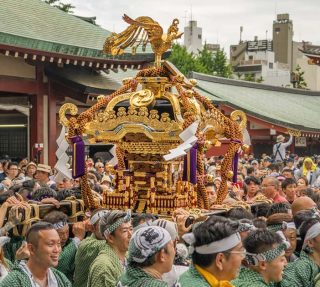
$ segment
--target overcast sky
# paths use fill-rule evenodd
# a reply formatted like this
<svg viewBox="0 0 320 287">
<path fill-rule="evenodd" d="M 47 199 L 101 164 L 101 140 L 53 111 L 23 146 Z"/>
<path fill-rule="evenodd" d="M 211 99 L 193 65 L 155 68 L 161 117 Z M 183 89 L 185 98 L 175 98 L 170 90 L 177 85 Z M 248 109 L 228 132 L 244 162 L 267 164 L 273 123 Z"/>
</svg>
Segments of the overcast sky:
<svg viewBox="0 0 320 287">
<path fill-rule="evenodd" d="M 261 39 L 272 38 L 272 24 L 276 14 L 285 13 L 289 13 L 294 25 L 294 40 L 299 41 L 310 41 L 314 44 L 320 45 L 320 18 L 319 13 L 320 9 L 320 0 L 209 0 L 160 0 L 162 1 L 146 0 L 62 0 L 63 3 L 71 3 L 76 7 L 74 11 L 76 15 L 97 17 L 97 24 L 108 30 L 116 32 L 121 32 L 127 26 L 121 18 L 124 13 L 133 18 L 141 16 L 149 16 L 160 23 L 161 26 L 166 30 L 174 18 L 178 18 L 181 22 L 179 27 L 182 32 L 186 22 L 190 20 L 192 14 L 192 19 L 197 21 L 199 26 L 203 28 L 203 39 L 210 43 L 219 43 L 226 51 L 229 55 L 229 48 L 230 44 L 235 44 L 239 42 L 240 26 L 243 26 L 243 40 L 253 40 L 255 35 Z"/>
</svg>

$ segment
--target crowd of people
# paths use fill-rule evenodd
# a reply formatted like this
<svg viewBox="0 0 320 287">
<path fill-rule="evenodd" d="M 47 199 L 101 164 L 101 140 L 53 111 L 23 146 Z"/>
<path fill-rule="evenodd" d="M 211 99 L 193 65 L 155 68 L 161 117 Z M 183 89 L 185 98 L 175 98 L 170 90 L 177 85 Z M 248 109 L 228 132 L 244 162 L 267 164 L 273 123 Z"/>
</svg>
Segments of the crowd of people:
<svg viewBox="0 0 320 287">
<path fill-rule="evenodd" d="M 30 206 L 47 203 L 59 207 L 63 199 L 81 199 L 80 180 L 57 176 L 50 166 L 22 160 L 18 163 L 7 160 L 0 161 L 0 287 L 16 286 L 31 287 L 60 287 L 64 286 L 85 287 L 136 287 L 147 286 L 180 287 L 203 286 L 226 287 L 260 286 L 303 287 L 320 286 L 320 167 L 320 157 L 301 157 L 286 152 L 281 161 L 264 154 L 259 160 L 245 153 L 239 161 L 237 183 L 228 182 L 228 195 L 224 201 L 225 205 L 234 206 L 240 202 L 245 204 L 222 211 L 217 215 L 203 215 L 196 217 L 184 209 L 177 209 L 170 219 L 159 218 L 156 214 L 131 214 L 131 211 L 97 209 L 90 213 L 81 221 L 70 224 L 68 215 L 58 210 L 49 211 L 43 219 L 33 224 L 22 234 L 18 227 Z M 95 161 L 88 159 L 87 164 L 89 184 L 96 197 L 102 199 L 103 192 L 112 192 L 115 188 L 115 175 L 113 167 L 99 159 Z M 223 157 L 204 158 L 207 179 L 206 188 L 212 210 L 213 209 L 221 181 L 221 165 Z"/>
</svg>

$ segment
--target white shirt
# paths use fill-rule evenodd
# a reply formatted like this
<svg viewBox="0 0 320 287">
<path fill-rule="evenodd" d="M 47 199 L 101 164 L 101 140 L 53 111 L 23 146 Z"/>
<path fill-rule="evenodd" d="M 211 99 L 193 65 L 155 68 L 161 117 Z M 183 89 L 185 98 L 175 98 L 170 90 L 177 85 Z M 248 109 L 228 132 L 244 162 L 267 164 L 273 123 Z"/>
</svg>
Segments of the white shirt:
<svg viewBox="0 0 320 287">
<path fill-rule="evenodd" d="M 291 134 L 290 137 L 288 141 L 284 143 L 278 143 L 273 146 L 273 154 L 275 158 L 275 161 L 282 161 L 286 158 L 285 157 L 286 148 L 292 144 L 293 138 Z M 278 153 L 277 151 L 278 149 Z"/>
<path fill-rule="evenodd" d="M 4 265 L 0 263 L 0 283 L 8 274 L 8 270 Z"/>
<path fill-rule="evenodd" d="M 19 266 L 27 275 L 28 276 L 32 287 L 41 287 L 36 281 L 33 276 L 31 272 L 26 263 L 26 261 L 22 260 L 19 265 Z M 58 282 L 54 274 L 50 268 L 48 269 L 47 278 L 48 282 L 47 287 L 59 287 L 58 284 Z"/>
</svg>

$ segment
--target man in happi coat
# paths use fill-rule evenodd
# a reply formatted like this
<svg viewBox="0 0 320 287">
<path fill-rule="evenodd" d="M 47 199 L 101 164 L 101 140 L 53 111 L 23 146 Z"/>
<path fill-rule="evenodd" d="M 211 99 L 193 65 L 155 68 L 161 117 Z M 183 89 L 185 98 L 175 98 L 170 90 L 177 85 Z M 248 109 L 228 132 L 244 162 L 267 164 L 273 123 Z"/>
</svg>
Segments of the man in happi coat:
<svg viewBox="0 0 320 287">
<path fill-rule="evenodd" d="M 31 226 L 26 235 L 27 244 L 30 254 L 28 261 L 21 261 L 20 263 L 16 263 L 14 267 L 0 284 L 0 287 L 37 287 L 41 286 L 54 287 L 72 287 L 71 282 L 67 279 L 65 275 L 52 267 L 56 267 L 58 264 L 59 256 L 61 252 L 60 238 L 57 232 L 50 223 L 40 222 Z"/>
<path fill-rule="evenodd" d="M 192 287 L 196 286 L 207 287 L 233 287 L 230 281 L 236 278 L 239 272 L 242 261 L 244 257 L 245 251 L 242 245 L 240 234 L 238 233 L 239 223 L 223 217 L 211 216 L 209 219 L 195 227 L 192 233 L 188 233 L 183 236 L 184 241 L 190 245 L 190 252 L 192 255 L 192 264 L 188 270 L 180 276 L 176 287 Z"/>
<path fill-rule="evenodd" d="M 135 232 L 129 244 L 128 265 L 127 269 L 116 286 L 119 287 L 139 287 L 143 286 L 154 287 L 167 287 L 169 286 L 167 282 L 163 281 L 162 275 L 170 271 L 171 271 L 175 256 L 175 250 L 173 242 L 169 232 L 160 226 L 145 226 L 147 227 L 142 227 Z"/>
<path fill-rule="evenodd" d="M 232 284 L 237 287 L 248 287 L 246 286 L 255 287 L 272 286 L 273 282 L 281 282 L 283 271 L 287 263 L 285 256 L 285 251 L 289 246 L 289 242 L 284 242 L 280 235 L 268 230 L 258 230 L 253 231 L 245 238 L 243 243 L 246 250 L 246 262 L 249 268 L 243 267 L 241 270 L 238 278 L 232 281 Z"/>
<path fill-rule="evenodd" d="M 126 212 L 114 210 L 102 216 L 100 220 L 100 233 L 104 236 L 105 242 L 104 248 L 93 262 L 90 267 L 87 287 L 114 287 L 125 270 L 127 262 L 126 261 L 126 253 L 128 249 L 130 239 L 132 235 L 131 215 L 130 210 Z"/>
<path fill-rule="evenodd" d="M 91 236 L 87 237 L 81 242 L 78 248 L 75 259 L 74 286 L 79 287 L 87 287 L 88 278 L 90 265 L 91 265 L 98 255 L 106 246 L 104 238 L 100 232 L 99 223 L 101 218 L 109 212 L 104 209 L 96 209 L 92 214 L 90 218 L 90 225 L 93 228 Z"/>
<path fill-rule="evenodd" d="M 304 287 L 316 287 L 320 286 L 319 276 L 320 272 L 320 221 L 318 215 L 314 215 L 313 218 L 306 219 L 299 227 L 299 233 L 303 243 L 302 248 L 299 259 L 294 262 L 290 263 L 285 270 L 284 273 L 283 279 L 281 283 L 281 287 L 291 287 L 295 286 Z"/>
<path fill-rule="evenodd" d="M 78 222 L 74 224 L 72 230 L 74 235 L 73 239 L 69 237 L 69 233 L 68 216 L 62 212 L 58 211 L 53 211 L 44 216 L 44 221 L 51 223 L 57 231 L 60 237 L 61 243 L 62 251 L 59 258 L 59 263 L 56 270 L 58 270 L 67 276 L 68 279 L 73 283 L 73 279 L 75 264 L 75 257 L 78 247 L 80 243 L 84 238 L 85 234 L 85 228 L 83 222 Z"/>
</svg>

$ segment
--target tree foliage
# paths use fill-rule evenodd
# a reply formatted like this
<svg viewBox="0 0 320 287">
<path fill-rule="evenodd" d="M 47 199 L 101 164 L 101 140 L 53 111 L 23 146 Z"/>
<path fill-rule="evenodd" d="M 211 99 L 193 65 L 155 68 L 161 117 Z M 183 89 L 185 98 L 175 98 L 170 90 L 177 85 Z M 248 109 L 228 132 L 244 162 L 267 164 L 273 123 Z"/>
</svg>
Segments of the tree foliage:
<svg viewBox="0 0 320 287">
<path fill-rule="evenodd" d="M 295 77 L 294 86 L 296 88 L 302 89 L 306 89 L 307 87 L 307 83 L 305 81 L 304 76 L 305 72 L 301 70 L 301 68 L 298 64 L 294 72 L 295 75 L 293 76 Z"/>
<path fill-rule="evenodd" d="M 71 14 L 72 13 L 73 13 L 72 9 L 76 7 L 69 3 L 67 4 L 61 3 L 60 0 L 45 0 L 45 4 L 46 3 L 55 7 L 63 11 Z"/>
<path fill-rule="evenodd" d="M 230 78 L 232 74 L 232 68 L 230 64 L 229 64 L 227 60 L 226 55 L 223 49 L 222 50 L 218 50 L 215 54 L 213 58 L 213 74 L 221 77 Z"/>
<path fill-rule="evenodd" d="M 172 52 L 168 60 L 174 64 L 183 74 L 187 76 L 191 71 L 198 72 L 211 75 L 216 75 L 222 77 L 230 77 L 232 73 L 231 67 L 228 63 L 224 50 L 220 50 L 214 53 L 208 49 L 205 44 L 203 49 L 198 51 L 198 54 L 189 53 L 185 47 L 178 44 L 175 44 L 172 49 Z"/>
</svg>

